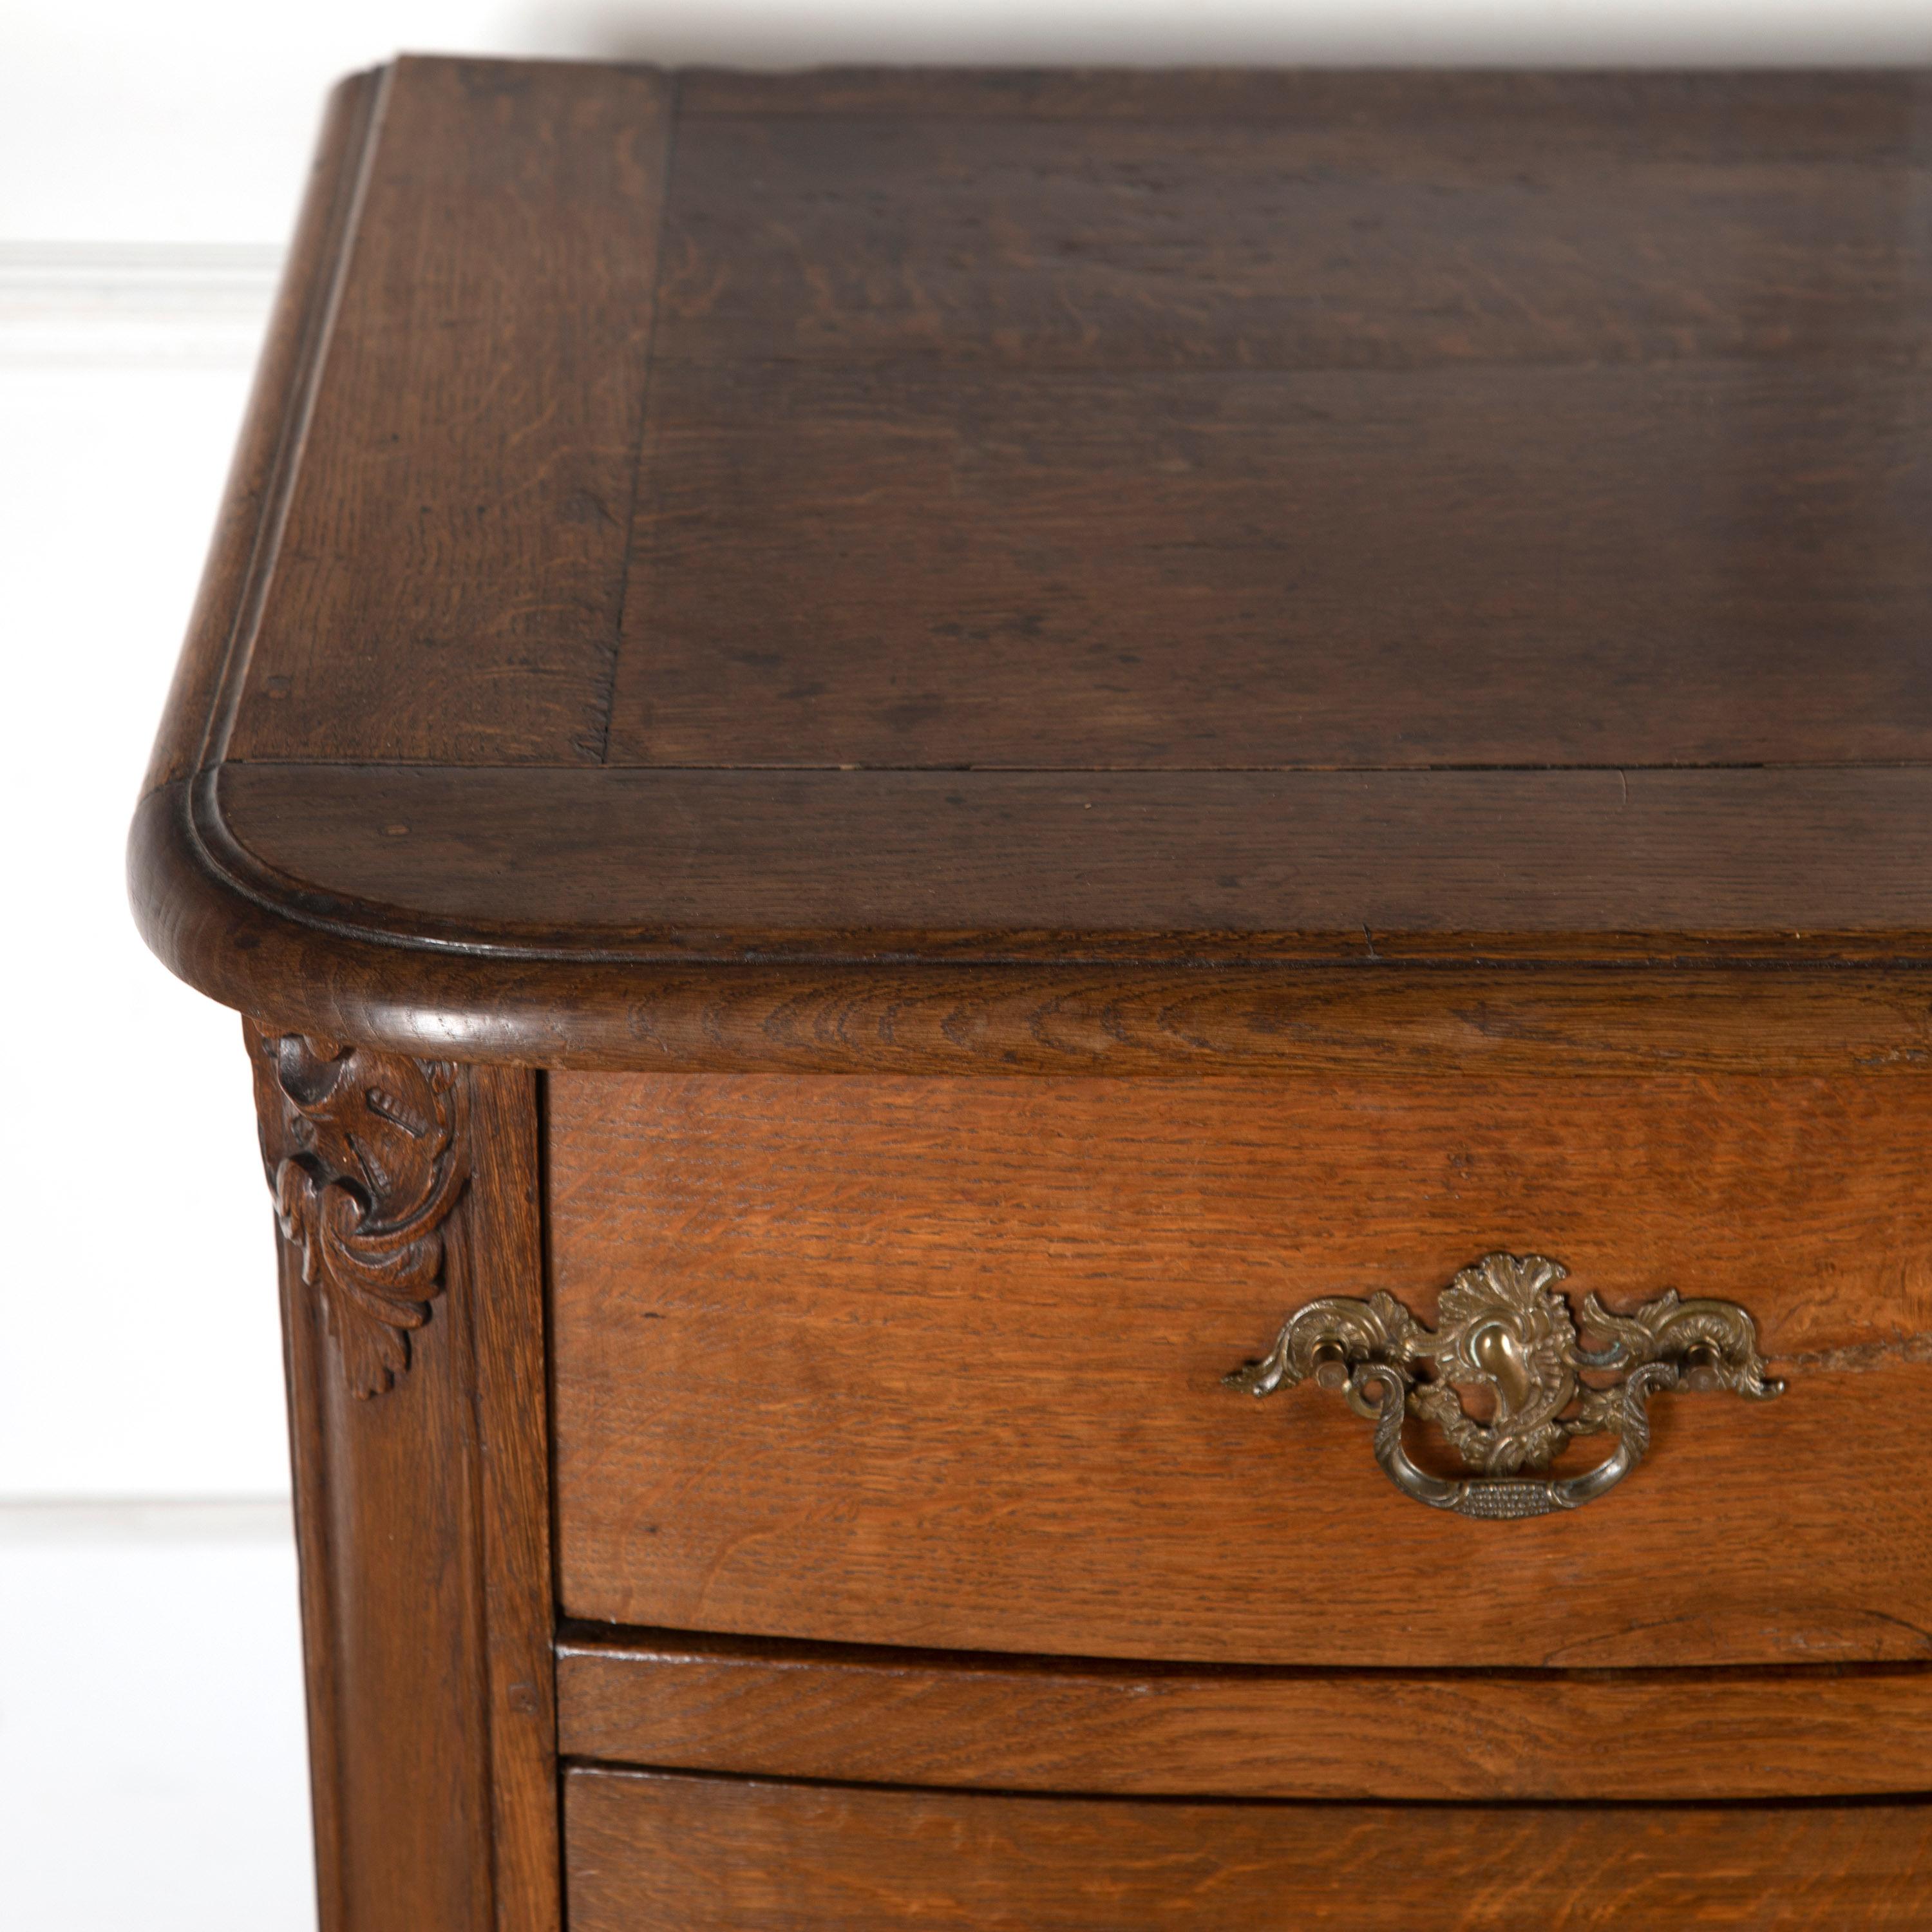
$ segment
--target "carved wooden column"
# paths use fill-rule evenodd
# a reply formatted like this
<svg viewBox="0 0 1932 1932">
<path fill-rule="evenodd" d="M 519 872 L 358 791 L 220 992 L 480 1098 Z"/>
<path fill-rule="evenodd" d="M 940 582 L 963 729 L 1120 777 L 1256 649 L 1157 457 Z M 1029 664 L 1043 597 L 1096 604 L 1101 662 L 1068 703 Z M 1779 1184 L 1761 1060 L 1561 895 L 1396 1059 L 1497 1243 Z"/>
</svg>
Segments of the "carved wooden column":
<svg viewBox="0 0 1932 1932">
<path fill-rule="evenodd" d="M 554 1728 L 535 1075 L 406 1058 L 327 1040 L 248 1028 L 263 1151 L 282 1240 L 282 1289 L 302 1594 L 322 1932 L 544 1932 L 556 1926 Z"/>
</svg>

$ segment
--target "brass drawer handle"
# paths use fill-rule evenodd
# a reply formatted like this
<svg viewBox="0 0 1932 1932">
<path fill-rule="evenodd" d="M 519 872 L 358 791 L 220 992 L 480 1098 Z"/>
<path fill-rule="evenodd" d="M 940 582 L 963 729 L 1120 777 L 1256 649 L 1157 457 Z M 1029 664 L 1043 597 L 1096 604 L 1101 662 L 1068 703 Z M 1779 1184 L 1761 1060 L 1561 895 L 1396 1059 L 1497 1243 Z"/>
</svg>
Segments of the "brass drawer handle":
<svg viewBox="0 0 1932 1932">
<path fill-rule="evenodd" d="M 1564 1295 L 1553 1287 L 1568 1271 L 1546 1257 L 1492 1252 L 1460 1271 L 1441 1297 L 1437 1330 L 1425 1328 L 1390 1294 L 1313 1300 L 1289 1316 L 1268 1354 L 1227 1375 L 1226 1384 L 1261 1397 L 1312 1376 L 1320 1386 L 1341 1390 L 1356 1413 L 1376 1422 L 1376 1457 L 1397 1489 L 1431 1507 L 1478 1518 L 1510 1520 L 1573 1509 L 1608 1492 L 1640 1462 L 1649 1442 L 1647 1400 L 1658 1391 L 1724 1390 L 1759 1400 L 1781 1394 L 1784 1382 L 1766 1378 L 1751 1316 L 1736 1304 L 1714 1299 L 1682 1300 L 1671 1289 L 1625 1316 L 1610 1313 L 1592 1292 L 1582 1302 L 1582 1328 L 1608 1346 L 1586 1350 Z M 1425 1472 L 1405 1452 L 1402 1424 L 1409 1414 L 1436 1424 L 1480 1477 L 1451 1480 Z M 1588 1472 L 1561 1480 L 1517 1473 L 1546 1469 L 1570 1438 L 1594 1432 L 1616 1437 L 1614 1453 Z M 1457 1390 L 1468 1387 L 1488 1390 L 1494 1408 L 1487 1422 L 1469 1415 Z M 1586 1382 L 1583 1371 L 1608 1372 L 1606 1383 Z"/>
</svg>

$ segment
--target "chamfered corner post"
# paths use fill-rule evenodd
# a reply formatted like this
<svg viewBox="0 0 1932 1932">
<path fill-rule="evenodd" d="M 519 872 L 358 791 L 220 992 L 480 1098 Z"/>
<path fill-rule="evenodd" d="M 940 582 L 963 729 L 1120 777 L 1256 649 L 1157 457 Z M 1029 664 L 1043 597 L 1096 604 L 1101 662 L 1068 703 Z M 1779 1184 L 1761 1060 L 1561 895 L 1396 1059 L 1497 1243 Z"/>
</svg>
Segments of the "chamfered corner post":
<svg viewBox="0 0 1932 1932">
<path fill-rule="evenodd" d="M 538 1076 L 527 1070 L 418 1060 L 246 1022 L 264 1160 L 278 1226 L 322 1932 L 558 1932 L 555 1753 L 538 1166 Z"/>
</svg>

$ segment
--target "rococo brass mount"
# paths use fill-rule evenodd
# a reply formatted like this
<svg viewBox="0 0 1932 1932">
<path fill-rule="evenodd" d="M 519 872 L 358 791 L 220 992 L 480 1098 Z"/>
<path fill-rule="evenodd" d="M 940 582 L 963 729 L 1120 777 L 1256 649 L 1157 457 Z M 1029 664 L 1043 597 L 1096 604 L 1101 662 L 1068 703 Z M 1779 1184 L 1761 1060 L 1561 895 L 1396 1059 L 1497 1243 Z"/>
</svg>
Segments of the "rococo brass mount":
<svg viewBox="0 0 1932 1932">
<path fill-rule="evenodd" d="M 1514 1519 L 1573 1509 L 1606 1492 L 1635 1467 L 1648 1446 L 1648 1399 L 1660 1390 L 1725 1390 L 1760 1400 L 1780 1394 L 1784 1382 L 1766 1378 L 1751 1316 L 1733 1303 L 1664 1293 L 1627 1316 L 1612 1314 L 1592 1292 L 1583 1300 L 1582 1328 L 1605 1346 L 1586 1349 L 1566 1298 L 1556 1287 L 1568 1270 L 1544 1256 L 1492 1252 L 1460 1272 L 1440 1297 L 1438 1328 L 1425 1328 L 1390 1294 L 1316 1299 L 1290 1316 L 1268 1355 L 1225 1376 L 1227 1384 L 1260 1397 L 1308 1378 L 1343 1394 L 1356 1413 L 1376 1422 L 1375 1455 L 1397 1489 L 1430 1506 L 1482 1519 Z M 1436 1424 L 1480 1478 L 1441 1478 L 1418 1467 L 1402 1446 L 1403 1422 L 1409 1415 Z M 1617 1444 L 1607 1460 L 1583 1474 L 1560 1479 L 1519 1473 L 1544 1470 L 1572 1436 L 1612 1434 Z M 1491 1410 L 1486 1421 L 1468 1413 L 1459 1390 L 1485 1390 Z"/>
</svg>

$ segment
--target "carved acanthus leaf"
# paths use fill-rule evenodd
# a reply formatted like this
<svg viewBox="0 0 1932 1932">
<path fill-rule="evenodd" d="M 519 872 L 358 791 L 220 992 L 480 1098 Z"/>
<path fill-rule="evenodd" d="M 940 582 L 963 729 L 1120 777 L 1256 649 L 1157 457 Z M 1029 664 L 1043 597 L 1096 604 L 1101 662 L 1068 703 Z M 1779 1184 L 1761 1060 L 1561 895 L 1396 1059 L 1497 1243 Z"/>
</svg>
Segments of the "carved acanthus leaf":
<svg viewBox="0 0 1932 1932">
<path fill-rule="evenodd" d="M 410 1333 L 428 1322 L 430 1302 L 442 1292 L 448 1262 L 446 1220 L 468 1180 L 467 1087 L 459 1068 L 448 1063 L 414 1060 L 304 1035 L 252 1036 L 262 1152 L 282 1234 L 300 1252 L 302 1280 L 318 1294 L 352 1393 L 366 1399 L 386 1391 L 410 1364 Z"/>
</svg>

